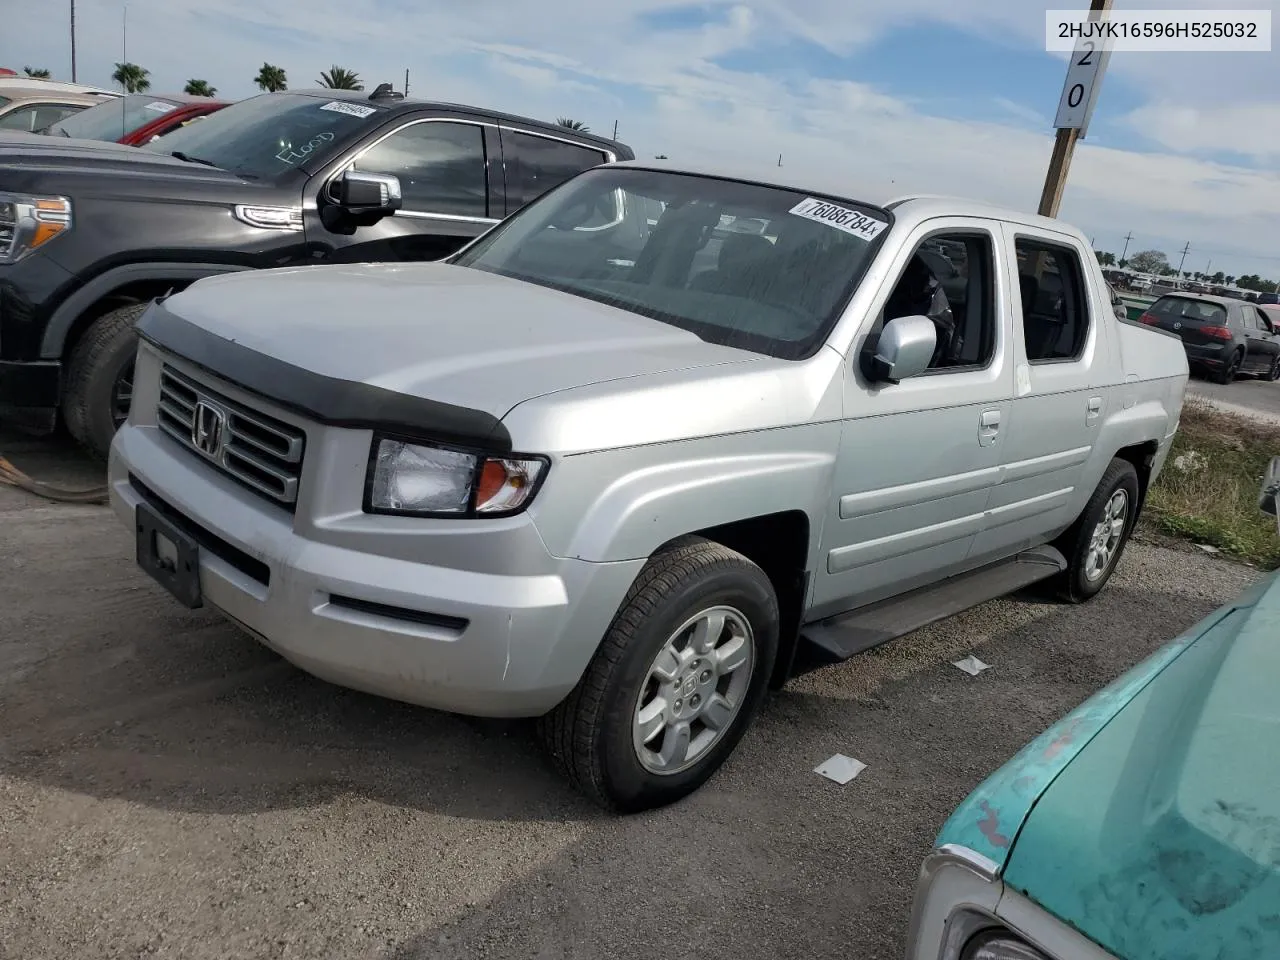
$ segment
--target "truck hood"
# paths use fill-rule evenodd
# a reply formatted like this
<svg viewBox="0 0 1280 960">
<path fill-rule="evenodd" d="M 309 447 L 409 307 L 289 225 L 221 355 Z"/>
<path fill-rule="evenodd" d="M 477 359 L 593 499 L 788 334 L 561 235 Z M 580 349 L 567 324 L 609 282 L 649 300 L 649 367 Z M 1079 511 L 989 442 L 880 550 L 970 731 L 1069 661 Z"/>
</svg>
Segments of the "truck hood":
<svg viewBox="0 0 1280 960">
<path fill-rule="evenodd" d="M 1280 957 L 1280 703 L 1274 689 L 1280 670 L 1280 575 L 1276 575 L 1221 612 L 1087 742 L 1039 797 L 1017 836 L 1004 869 L 1004 881 L 1124 960 L 1207 960 L 1224 956 L 1256 958 Z"/>
<path fill-rule="evenodd" d="M 522 401 L 583 386 L 713 365 L 753 363 L 763 358 L 748 351 L 707 343 L 685 330 L 591 300 L 469 268 L 437 263 L 316 266 L 240 273 L 204 279 L 163 302 L 163 310 L 215 337 L 313 374 L 485 413 L 499 419 Z M 242 382 L 236 370 L 215 370 L 232 381 Z M 165 317 L 157 316 L 149 326 L 162 331 Z M 269 384 L 252 388 L 270 397 Z"/>
<path fill-rule="evenodd" d="M 112 142 L 27 133 L 12 133 L 0 137 L 0 171 L 25 173 L 24 179 L 42 175 L 83 177 L 144 176 L 150 179 L 170 180 L 224 181 L 228 184 L 245 184 L 244 180 L 230 172 L 182 160 L 148 149 Z"/>
</svg>

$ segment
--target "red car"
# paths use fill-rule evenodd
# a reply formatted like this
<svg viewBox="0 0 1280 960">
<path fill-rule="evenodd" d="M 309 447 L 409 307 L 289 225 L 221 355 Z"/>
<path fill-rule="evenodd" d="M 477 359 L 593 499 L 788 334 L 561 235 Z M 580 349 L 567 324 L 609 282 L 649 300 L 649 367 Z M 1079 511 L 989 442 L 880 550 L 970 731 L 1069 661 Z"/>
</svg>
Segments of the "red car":
<svg viewBox="0 0 1280 960">
<path fill-rule="evenodd" d="M 127 95 L 68 116 L 41 131 L 48 135 L 118 142 L 129 145 L 142 145 L 195 119 L 216 111 L 228 105 L 227 101 L 181 94 L 169 95 L 154 95 L 147 93 Z"/>
</svg>

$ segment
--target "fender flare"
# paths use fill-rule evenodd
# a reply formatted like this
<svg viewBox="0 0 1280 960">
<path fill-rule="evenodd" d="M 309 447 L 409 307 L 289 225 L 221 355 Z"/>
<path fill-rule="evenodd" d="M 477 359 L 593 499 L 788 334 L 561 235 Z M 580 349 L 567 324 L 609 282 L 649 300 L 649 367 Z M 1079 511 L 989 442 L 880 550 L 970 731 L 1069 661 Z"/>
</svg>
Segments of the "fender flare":
<svg viewBox="0 0 1280 960">
<path fill-rule="evenodd" d="M 254 268 L 232 264 L 162 262 L 141 262 L 118 266 L 96 276 L 81 286 L 56 308 L 46 326 L 41 344 L 40 355 L 42 359 L 59 359 L 63 355 L 66 338 L 76 321 L 88 308 L 121 287 L 140 281 L 165 281 L 192 282 L 205 277 L 245 270 Z"/>
</svg>

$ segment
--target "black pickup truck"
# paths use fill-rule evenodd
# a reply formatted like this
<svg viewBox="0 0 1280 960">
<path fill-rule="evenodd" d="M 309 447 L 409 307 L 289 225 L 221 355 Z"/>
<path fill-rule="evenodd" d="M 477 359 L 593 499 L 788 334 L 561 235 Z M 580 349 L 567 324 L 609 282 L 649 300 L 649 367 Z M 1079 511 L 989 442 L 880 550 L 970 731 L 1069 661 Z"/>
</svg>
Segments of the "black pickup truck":
<svg viewBox="0 0 1280 960">
<path fill-rule="evenodd" d="M 558 126 L 467 106 L 408 100 L 385 84 L 371 94 L 326 89 L 259 95 L 203 117 L 144 148 L 19 134 L 0 139 L 0 416 L 36 434 L 55 430 L 60 412 L 71 435 L 104 458 L 131 399 L 136 320 L 152 300 L 207 276 L 242 270 L 354 261 L 417 261 L 443 258 L 531 200 L 586 168 L 635 156 L 621 143 Z"/>
</svg>

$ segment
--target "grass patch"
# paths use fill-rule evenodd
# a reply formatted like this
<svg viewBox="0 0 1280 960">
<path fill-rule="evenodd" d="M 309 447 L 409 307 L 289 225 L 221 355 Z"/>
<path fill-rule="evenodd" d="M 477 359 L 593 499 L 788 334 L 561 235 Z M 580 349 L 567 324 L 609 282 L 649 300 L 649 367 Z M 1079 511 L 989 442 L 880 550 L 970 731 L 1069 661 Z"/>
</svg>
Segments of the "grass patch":
<svg viewBox="0 0 1280 960">
<path fill-rule="evenodd" d="M 1230 415 L 1188 399 L 1183 409 L 1179 430 L 1159 479 L 1148 495 L 1146 513 L 1160 532 L 1216 547 L 1225 553 L 1271 570 L 1280 567 L 1280 539 L 1277 535 L 1275 519 L 1258 511 L 1257 502 L 1262 479 L 1272 457 L 1280 454 L 1280 427 Z"/>
</svg>

